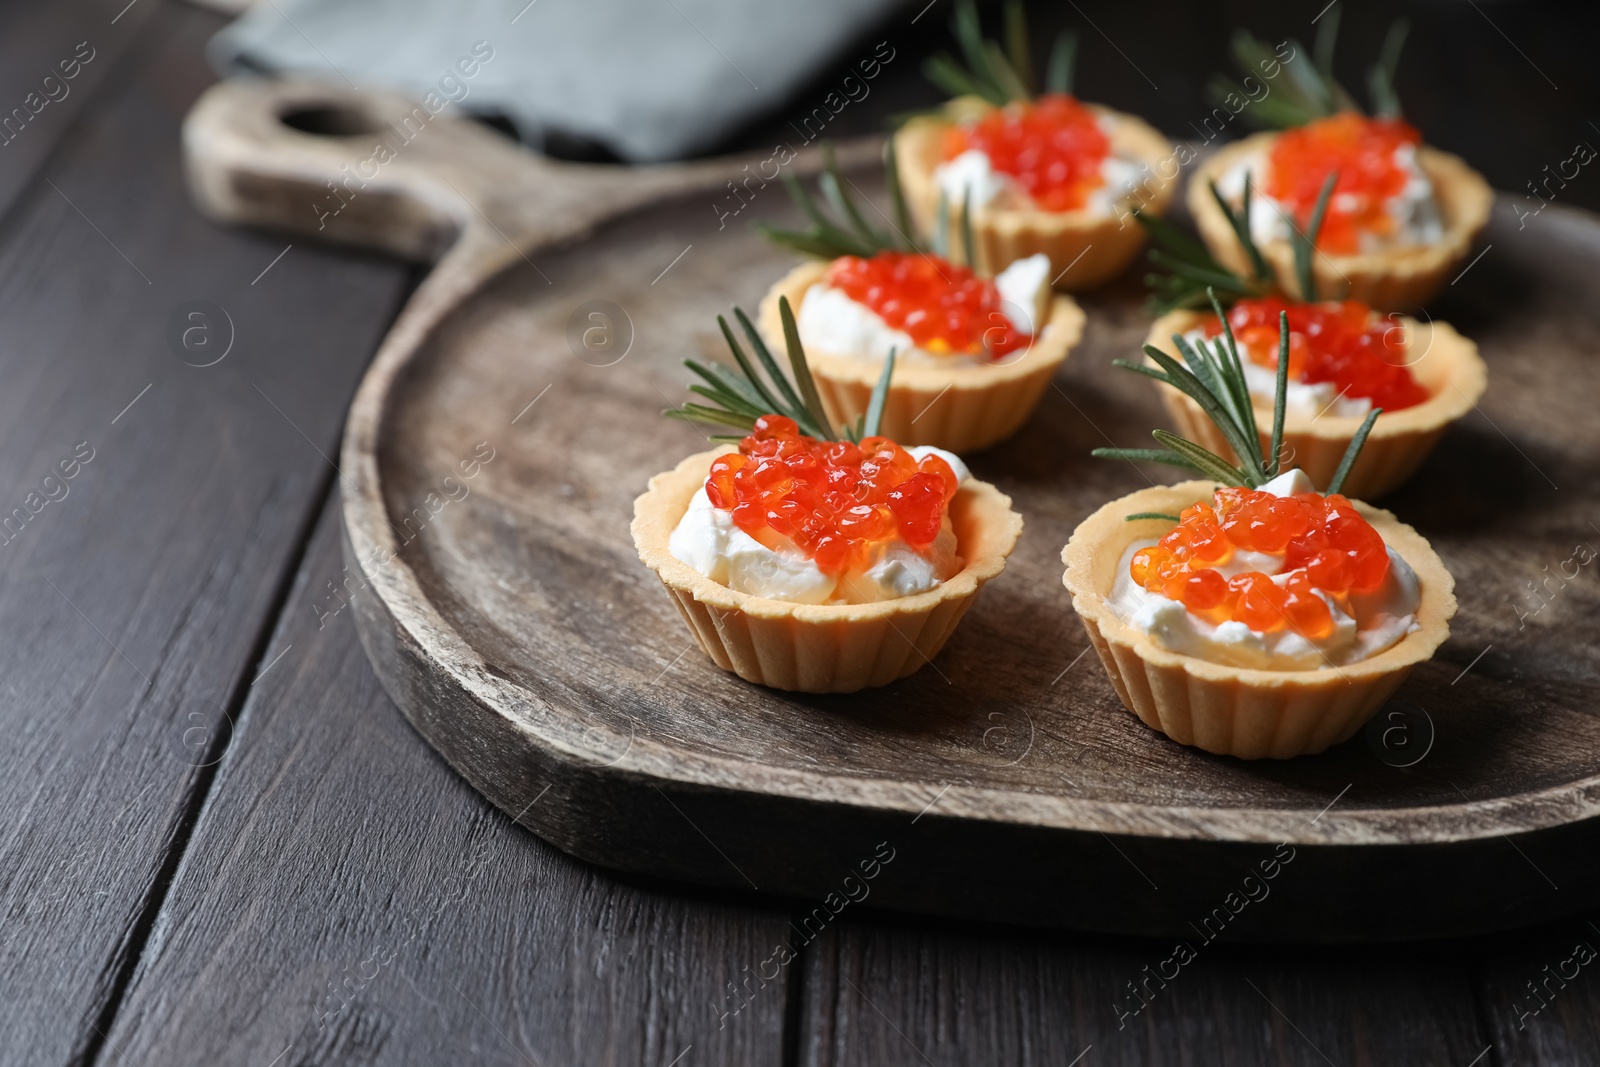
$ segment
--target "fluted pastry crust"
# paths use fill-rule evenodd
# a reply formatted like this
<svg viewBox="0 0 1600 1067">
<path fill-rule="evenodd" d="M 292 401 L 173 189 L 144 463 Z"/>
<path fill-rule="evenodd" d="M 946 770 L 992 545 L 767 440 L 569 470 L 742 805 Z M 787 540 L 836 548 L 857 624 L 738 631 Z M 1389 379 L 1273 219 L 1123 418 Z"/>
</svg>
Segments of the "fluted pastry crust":
<svg viewBox="0 0 1600 1067">
<path fill-rule="evenodd" d="M 1425 539 L 1389 512 L 1356 502 L 1357 509 L 1416 572 L 1422 593 L 1416 616 L 1419 628 L 1383 652 L 1350 665 L 1306 670 L 1267 670 L 1236 667 L 1174 652 L 1158 644 L 1150 635 L 1121 621 L 1108 602 L 1123 554 L 1134 541 L 1158 537 L 1172 528 L 1165 520 L 1126 521 L 1126 515 L 1142 512 L 1176 514 L 1192 503 L 1211 500 L 1215 482 L 1196 480 L 1139 491 L 1103 506 L 1078 526 L 1061 554 L 1066 567 L 1063 580 L 1090 639 L 1125 706 L 1150 727 L 1180 743 L 1239 758 L 1282 758 L 1317 753 L 1354 735 L 1399 686 L 1413 666 L 1430 658 L 1449 633 L 1448 623 L 1456 611 L 1452 577 Z"/>
<path fill-rule="evenodd" d="M 1053 376 L 1082 335 L 1086 315 L 1070 296 L 1053 296 L 1050 317 L 1029 350 L 993 364 L 945 367 L 921 360 L 897 360 L 879 431 L 904 446 L 931 445 L 958 453 L 974 451 L 993 445 L 1015 433 L 1026 421 Z M 836 422 L 851 424 L 867 409 L 883 361 L 845 353 L 833 353 L 807 345 L 807 360 L 828 414 Z M 784 348 L 778 299 L 786 295 L 797 314 L 807 291 L 822 278 L 828 264 L 814 261 L 801 264 L 774 285 L 762 302 L 759 318 L 762 332 L 775 351 Z"/>
<path fill-rule="evenodd" d="M 809 605 L 739 593 L 706 577 L 670 554 L 669 538 L 708 475 L 712 459 L 726 450 L 713 450 L 690 455 L 673 469 L 652 477 L 647 491 L 637 499 L 631 529 L 641 560 L 658 575 L 702 648 L 720 667 L 756 684 L 804 692 L 850 692 L 883 685 L 912 673 L 937 655 L 983 586 L 1002 571 L 1022 529 L 1022 517 L 1010 508 L 1011 500 L 988 483 L 967 478 L 949 505 L 962 569 L 931 591 L 867 604 Z"/>
<path fill-rule="evenodd" d="M 1474 343 L 1443 322 L 1422 322 L 1400 316 L 1394 324 L 1408 339 L 1408 370 L 1430 396 L 1426 401 L 1405 409 L 1384 412 L 1376 422 L 1341 491 L 1348 497 L 1372 499 L 1388 492 L 1410 477 L 1438 442 L 1450 424 L 1469 413 L 1487 388 L 1487 369 Z M 1364 417 L 1287 413 L 1284 430 L 1284 466 L 1301 468 L 1319 489 L 1325 489 Z M 1176 433 L 1232 461 L 1235 456 L 1225 437 L 1194 400 L 1169 384 L 1157 383 Z M 1197 327 L 1204 315 L 1193 311 L 1176 311 L 1163 316 L 1153 324 L 1147 343 L 1177 357 L 1172 334 L 1182 335 Z M 1270 452 L 1271 402 L 1257 396 L 1255 406 L 1263 454 Z"/>
</svg>

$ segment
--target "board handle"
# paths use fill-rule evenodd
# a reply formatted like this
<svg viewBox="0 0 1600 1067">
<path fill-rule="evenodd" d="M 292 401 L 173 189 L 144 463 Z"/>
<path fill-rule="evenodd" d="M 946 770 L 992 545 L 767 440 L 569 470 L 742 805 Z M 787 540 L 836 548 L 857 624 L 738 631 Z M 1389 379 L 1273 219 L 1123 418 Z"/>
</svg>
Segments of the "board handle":
<svg viewBox="0 0 1600 1067">
<path fill-rule="evenodd" d="M 762 156 L 636 167 L 566 163 L 539 155 L 476 122 L 454 116 L 448 108 L 436 113 L 400 94 L 299 77 L 270 80 L 226 80 L 205 91 L 186 117 L 182 137 L 186 176 L 199 209 L 217 221 L 285 230 L 312 238 L 368 248 L 419 261 L 434 262 L 451 250 L 476 252 L 473 259 L 503 259 L 585 233 L 606 218 L 663 195 L 719 187 Z"/>
</svg>

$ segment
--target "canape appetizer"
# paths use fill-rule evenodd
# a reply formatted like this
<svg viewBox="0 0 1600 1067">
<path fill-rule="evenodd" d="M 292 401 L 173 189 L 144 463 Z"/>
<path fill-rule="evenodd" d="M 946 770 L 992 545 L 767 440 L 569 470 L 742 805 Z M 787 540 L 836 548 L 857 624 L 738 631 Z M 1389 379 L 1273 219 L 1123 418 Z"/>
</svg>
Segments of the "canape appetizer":
<svg viewBox="0 0 1600 1067">
<path fill-rule="evenodd" d="M 1174 156 L 1168 140 L 1139 118 L 1076 99 L 1071 92 L 1077 38 L 1065 33 L 1056 41 L 1047 70 L 1044 94 L 1037 95 L 1020 4 L 1007 5 L 1007 48 L 982 38 L 975 4 L 961 0 L 952 25 L 968 66 L 944 55 L 933 57 L 926 69 L 930 79 L 955 97 L 939 112 L 909 119 L 895 136 L 905 190 L 914 214 L 923 227 L 932 226 L 942 199 L 971 219 L 977 254 L 964 253 L 981 274 L 996 274 L 1014 261 L 1041 253 L 1049 257 L 1052 283 L 1068 291 L 1090 288 L 1120 273 L 1136 255 L 1145 238 L 1128 214 L 1131 200 L 1148 213 L 1162 214 L 1170 203 L 1176 183 L 1155 173 Z"/>
<path fill-rule="evenodd" d="M 1226 332 L 1224 346 L 1184 354 L 1187 368 L 1165 354 L 1151 353 L 1160 370 L 1125 363 L 1188 393 L 1206 410 L 1243 459 L 1238 466 L 1179 436 L 1157 429 L 1158 450 L 1096 449 L 1096 456 L 1171 464 L 1204 475 L 1204 479 L 1142 490 L 1103 506 L 1078 527 L 1063 552 L 1064 583 L 1121 700 L 1141 721 L 1180 743 L 1243 759 L 1313 754 L 1352 736 L 1396 689 L 1414 665 L 1428 659 L 1445 639 L 1456 608 L 1452 578 L 1425 539 L 1390 513 L 1348 499 L 1339 492 L 1379 412 L 1367 415 L 1325 493 L 1318 493 L 1299 469 L 1281 471 L 1277 459 L 1286 402 L 1287 362 L 1280 363 L 1270 448 L 1261 450 L 1238 349 Z M 1287 314 L 1279 317 L 1280 350 L 1289 347 Z"/>
<path fill-rule="evenodd" d="M 739 369 L 686 362 L 702 382 L 689 388 L 710 403 L 689 403 L 665 413 L 672 417 L 735 427 L 747 433 L 720 437 L 721 447 L 689 456 L 673 469 L 655 476 L 635 503 L 632 532 L 641 560 L 659 576 L 702 648 L 718 666 L 754 683 L 803 692 L 852 692 L 907 676 L 937 655 L 985 582 L 1001 573 L 1023 523 L 997 488 L 974 478 L 956 455 L 928 446 L 905 448 L 877 431 L 896 363 L 886 359 L 869 408 L 854 424 L 836 425 L 825 413 L 786 304 L 783 312 L 792 385 L 748 319 L 734 311 L 764 378 L 720 315 L 718 320 Z"/>
<path fill-rule="evenodd" d="M 1443 322 L 1422 322 L 1394 313 L 1382 315 L 1358 300 L 1318 301 L 1319 285 L 1312 267 L 1313 247 L 1325 215 L 1315 207 L 1305 231 L 1293 233 L 1291 243 L 1300 302 L 1275 295 L 1271 272 L 1246 223 L 1250 197 L 1237 209 L 1217 197 L 1217 206 L 1237 232 L 1251 273 L 1241 277 L 1210 257 L 1198 244 L 1164 221 L 1141 217 L 1153 234 L 1152 262 L 1170 272 L 1150 276 L 1158 317 L 1146 342 L 1173 357 L 1220 344 L 1219 335 L 1230 334 L 1242 355 L 1241 368 L 1252 406 L 1269 412 L 1274 401 L 1280 352 L 1279 319 L 1288 321 L 1287 378 L 1281 461 L 1292 462 L 1317 486 L 1327 487 L 1364 418 L 1375 408 L 1385 411 L 1343 482 L 1348 494 L 1371 499 L 1389 491 L 1411 476 L 1451 424 L 1469 412 L 1486 389 L 1487 371 L 1474 343 Z M 1235 462 L 1243 462 L 1198 402 L 1180 389 L 1162 383 L 1162 400 L 1182 435 Z M 1201 311 L 1206 282 L 1223 289 L 1216 307 Z M 1260 448 L 1270 448 L 1268 432 L 1259 432 Z"/>
<path fill-rule="evenodd" d="M 1338 16 L 1335 10 L 1320 28 L 1314 58 L 1297 45 L 1290 77 L 1278 86 L 1269 106 L 1245 107 L 1248 120 L 1283 127 L 1282 132 L 1261 133 L 1222 148 L 1200 166 L 1189 186 L 1188 203 L 1200 234 L 1216 259 L 1240 273 L 1252 266 L 1240 236 L 1248 231 L 1283 287 L 1305 299 L 1292 266 L 1292 235 L 1307 228 L 1320 200 L 1327 202 L 1314 268 L 1320 292 L 1362 302 L 1381 311 L 1414 309 L 1427 301 L 1462 266 L 1489 216 L 1493 195 L 1486 181 L 1457 157 L 1423 145 L 1418 131 L 1403 119 L 1392 81 L 1406 27 L 1402 21 L 1392 28 L 1369 78 L 1377 114 L 1363 115 L 1352 96 L 1331 78 L 1331 57 Z M 1267 47 L 1241 31 L 1233 47 L 1243 66 Z M 1247 231 L 1236 227 L 1211 189 L 1214 183 L 1224 202 L 1246 210 Z"/>
<path fill-rule="evenodd" d="M 769 291 L 759 312 L 763 331 L 774 346 L 785 338 L 783 306 L 798 307 L 798 343 L 804 343 L 821 400 L 830 417 L 851 425 L 866 411 L 889 353 L 898 353 L 898 369 L 883 405 L 881 433 L 907 445 L 925 444 L 963 453 L 985 448 L 1013 435 L 1028 418 L 1058 367 L 1081 336 L 1085 315 L 1071 298 L 1051 293 L 1047 257 L 1037 254 L 1011 264 L 992 280 L 980 277 L 948 253 L 954 238 L 949 212 L 939 214 L 929 250 L 919 250 L 896 176 L 896 157 L 891 145 L 885 160 L 893 220 L 884 231 L 871 226 L 849 193 L 830 153 L 819 185 L 837 220 L 816 203 L 797 180 L 785 172 L 784 181 L 811 225 L 803 232 L 767 229 L 772 240 L 816 259 L 795 268 Z"/>
</svg>

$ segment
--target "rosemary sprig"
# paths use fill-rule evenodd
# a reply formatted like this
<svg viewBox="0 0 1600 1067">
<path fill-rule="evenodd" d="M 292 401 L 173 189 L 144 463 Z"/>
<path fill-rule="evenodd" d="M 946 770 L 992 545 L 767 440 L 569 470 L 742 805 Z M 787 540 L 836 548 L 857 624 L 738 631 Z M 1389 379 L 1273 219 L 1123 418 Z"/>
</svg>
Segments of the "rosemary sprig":
<svg viewBox="0 0 1600 1067">
<path fill-rule="evenodd" d="M 983 37 L 975 0 L 958 0 L 950 26 L 966 65 L 944 51 L 933 56 L 922 67 L 926 77 L 950 96 L 977 96 L 997 107 L 1032 99 L 1037 92 L 1025 13 L 1021 0 L 1008 0 L 1004 12 L 1004 44 Z M 1065 31 L 1054 41 L 1046 71 L 1044 90 L 1051 93 L 1071 93 L 1074 76 L 1078 37 L 1071 31 Z"/>
<path fill-rule="evenodd" d="M 1019 0 L 1012 0 L 1005 5 L 1003 12 L 1003 21 L 1005 37 L 1005 57 L 1017 79 L 1024 87 L 1031 88 L 1035 85 L 1025 9 Z"/>
<path fill-rule="evenodd" d="M 828 418 L 809 368 L 794 315 L 787 297 L 780 297 L 779 310 L 793 385 L 785 374 L 747 315 L 737 306 L 732 311 L 756 360 L 752 362 L 724 317 L 719 315 L 718 324 L 738 369 L 686 359 L 685 365 L 702 381 L 689 385 L 689 391 L 710 402 L 706 404 L 689 402 L 662 412 L 665 416 L 681 420 L 727 426 L 748 432 L 762 415 L 775 414 L 791 418 L 802 433 L 820 440 L 849 440 L 855 442 L 878 433 L 896 357 L 891 350 L 869 400 L 868 409 L 853 426 L 836 427 Z M 742 434 L 712 435 L 714 441 L 737 441 Z"/>
<path fill-rule="evenodd" d="M 1053 94 L 1071 94 L 1073 90 L 1078 46 L 1078 35 L 1072 31 L 1064 31 L 1057 36 L 1052 48 L 1049 63 L 1046 73 L 1045 92 Z"/>
<path fill-rule="evenodd" d="M 1296 38 L 1287 40 L 1296 55 L 1290 61 L 1280 64 L 1272 47 L 1244 29 L 1236 30 L 1229 45 L 1232 57 L 1242 76 L 1259 81 L 1267 67 L 1277 63 L 1289 77 L 1257 100 L 1239 82 L 1219 73 L 1207 84 L 1207 96 L 1218 107 L 1229 97 L 1252 101 L 1244 112 L 1246 120 L 1258 128 L 1287 130 L 1343 111 L 1362 111 L 1357 99 L 1335 79 L 1332 67 L 1341 11 L 1335 5 L 1322 19 L 1307 63 L 1299 59 L 1307 51 Z M 1394 75 L 1407 31 L 1406 19 L 1398 19 L 1388 31 L 1377 63 L 1367 70 L 1367 83 L 1376 115 L 1395 119 L 1401 116 L 1401 106 L 1394 88 Z"/>
<path fill-rule="evenodd" d="M 767 238 L 781 246 L 803 255 L 829 260 L 848 255 L 870 258 L 884 251 L 923 252 L 916 244 L 918 238 L 899 180 L 897 156 L 892 138 L 885 147 L 885 184 L 890 197 L 892 217 L 887 231 L 872 226 L 845 187 L 850 184 L 840 173 L 832 144 L 823 143 L 824 167 L 818 181 L 821 203 L 805 190 L 804 186 L 787 171 L 782 175 L 790 197 L 809 222 L 806 230 L 787 230 L 763 224 L 759 227 Z M 949 261 L 970 266 L 974 243 L 969 190 L 964 197 L 958 219 L 961 256 L 956 256 L 950 232 L 953 213 L 942 189 L 938 201 L 932 251 Z"/>
<path fill-rule="evenodd" d="M 1342 489 L 1343 484 L 1356 462 L 1370 432 L 1378 417 L 1382 412 L 1382 408 L 1374 408 L 1368 414 L 1352 439 L 1326 490 L 1327 494 L 1339 493 Z"/>
<path fill-rule="evenodd" d="M 880 229 L 870 224 L 846 188 L 850 183 L 841 175 L 833 146 L 823 142 L 824 168 L 817 182 L 826 211 L 795 176 L 786 170 L 781 177 L 791 199 L 808 220 L 806 230 L 788 230 L 764 224 L 760 227 L 766 237 L 779 245 L 804 255 L 828 259 L 850 254 L 868 258 L 882 251 L 914 249 L 909 213 L 898 179 L 898 166 L 892 139 L 885 148 L 885 179 L 891 202 L 892 222 L 888 229 Z"/>
<path fill-rule="evenodd" d="M 1152 291 L 1151 311 L 1158 316 L 1177 309 L 1201 306 L 1211 291 L 1222 291 L 1228 304 L 1239 298 L 1264 296 L 1278 288 L 1274 271 L 1253 236 L 1249 222 L 1252 198 L 1252 182 L 1247 174 L 1238 208 L 1228 203 L 1214 181 L 1210 185 L 1210 193 L 1232 228 L 1250 265 L 1250 274 L 1241 275 L 1218 262 L 1201 243 L 1168 221 L 1135 209 L 1133 213 L 1149 234 L 1152 246 L 1147 259 L 1166 273 L 1153 272 L 1144 279 Z M 1313 267 L 1316 243 L 1337 176 L 1337 171 L 1328 177 L 1304 232 L 1290 219 L 1290 240 L 1302 302 L 1314 302 L 1318 299 Z"/>
<path fill-rule="evenodd" d="M 1198 306 L 1203 303 L 1208 291 L 1223 291 L 1231 304 L 1234 299 L 1266 295 L 1273 289 L 1273 276 L 1264 256 L 1254 242 L 1248 223 L 1250 188 L 1247 179 L 1243 205 L 1237 210 L 1223 198 L 1213 182 L 1210 190 L 1239 239 L 1253 268 L 1249 277 L 1239 275 L 1216 260 L 1202 244 L 1168 221 L 1135 209 L 1133 214 L 1149 235 L 1152 246 L 1147 259 L 1160 271 L 1147 274 L 1145 280 L 1151 291 L 1151 311 L 1158 316 L 1177 309 Z"/>
<path fill-rule="evenodd" d="M 970 187 L 964 187 L 959 219 L 961 243 L 961 259 L 956 261 L 953 257 L 954 249 L 947 244 L 936 249 L 939 255 L 954 262 L 961 262 L 970 267 L 976 267 L 975 256 L 976 249 L 974 235 Z"/>
<path fill-rule="evenodd" d="M 1252 189 L 1250 176 L 1247 172 L 1242 189 L 1240 206 L 1237 212 L 1231 209 L 1221 194 L 1215 182 L 1210 183 L 1209 190 L 1214 200 L 1226 216 L 1250 262 L 1255 280 L 1264 281 L 1272 277 L 1267 261 L 1254 240 L 1250 222 Z"/>
<path fill-rule="evenodd" d="M 884 150 L 885 172 L 885 182 L 891 201 L 891 209 L 893 213 L 893 225 L 897 236 L 908 246 L 913 245 L 915 230 L 904 194 L 899 174 L 898 159 L 892 136 L 886 144 Z"/>
<path fill-rule="evenodd" d="M 1183 392 L 1196 402 L 1224 435 L 1238 460 L 1238 466 L 1195 443 L 1164 430 L 1152 431 L 1158 449 L 1097 448 L 1091 454 L 1102 458 L 1161 463 L 1204 475 L 1224 484 L 1258 488 L 1279 474 L 1286 406 L 1289 336 L 1287 313 L 1280 314 L 1280 345 L 1269 453 L 1263 454 L 1254 405 L 1250 396 L 1237 343 L 1215 291 L 1209 291 L 1210 303 L 1224 326 L 1221 337 L 1192 344 L 1179 333 L 1171 338 L 1187 367 L 1151 344 L 1143 348 L 1156 367 L 1124 360 L 1113 361 L 1118 367 L 1156 379 Z M 1350 442 L 1327 492 L 1338 492 L 1382 409 L 1373 409 Z"/>
<path fill-rule="evenodd" d="M 1304 233 L 1289 219 L 1293 257 L 1300 297 L 1302 301 L 1310 303 L 1319 300 L 1314 269 L 1315 241 L 1325 220 L 1326 210 L 1339 175 L 1337 170 L 1329 173 L 1323 184 Z"/>
<path fill-rule="evenodd" d="M 1289 332 L 1287 326 L 1287 312 L 1280 314 L 1280 334 L 1274 393 L 1274 409 L 1271 436 L 1271 455 L 1268 462 L 1267 472 L 1270 477 L 1275 477 L 1280 471 L 1283 432 L 1286 415 L 1286 397 L 1290 352 Z M 1228 333 L 1231 339 L 1231 326 Z"/>
<path fill-rule="evenodd" d="M 1368 70 L 1368 89 L 1376 115 L 1385 118 L 1402 118 L 1401 104 L 1394 86 L 1394 75 L 1398 66 L 1399 56 L 1409 30 L 1409 22 L 1401 17 L 1392 24 L 1385 37 L 1377 63 Z"/>
</svg>

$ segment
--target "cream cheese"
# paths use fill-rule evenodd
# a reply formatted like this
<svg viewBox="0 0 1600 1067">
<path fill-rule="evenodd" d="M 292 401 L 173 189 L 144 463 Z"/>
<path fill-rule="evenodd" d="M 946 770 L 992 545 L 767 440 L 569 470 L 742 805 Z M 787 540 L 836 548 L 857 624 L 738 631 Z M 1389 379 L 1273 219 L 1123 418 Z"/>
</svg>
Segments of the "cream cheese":
<svg viewBox="0 0 1600 1067">
<path fill-rule="evenodd" d="M 1120 216 L 1119 205 L 1135 193 L 1141 182 L 1150 177 L 1148 165 L 1134 160 L 1109 154 L 1100 165 L 1101 185 L 1090 193 L 1084 208 L 1097 216 Z"/>
<path fill-rule="evenodd" d="M 1291 415 L 1315 418 L 1324 415 L 1365 417 L 1373 406 L 1370 399 L 1345 397 L 1332 382 L 1310 383 L 1300 382 L 1291 377 L 1286 384 L 1285 411 Z M 1276 396 L 1276 368 L 1258 365 L 1241 350 L 1241 363 L 1247 388 L 1253 399 L 1271 408 Z M 1203 330 L 1192 330 L 1184 336 L 1191 345 L 1210 344 Z"/>
<path fill-rule="evenodd" d="M 733 590 L 755 596 L 803 604 L 864 603 L 893 599 L 931 590 L 962 567 L 950 518 L 946 515 L 937 539 L 922 553 L 897 537 L 881 544 L 867 567 L 834 577 L 823 573 L 799 548 L 788 544 L 774 550 L 753 537 L 733 523 L 731 512 L 713 507 L 703 486 L 692 496 L 688 509 L 669 537 L 669 553 L 701 574 Z M 931 446 L 915 446 L 906 450 L 919 460 L 931 454 L 942 457 L 963 484 L 971 474 L 959 456 Z"/>
<path fill-rule="evenodd" d="M 1416 155 L 1416 146 L 1407 144 L 1396 148 L 1393 161 L 1407 174 L 1407 182 L 1400 192 L 1386 203 L 1386 208 L 1396 222 L 1395 244 L 1412 245 L 1424 245 L 1435 244 L 1443 240 L 1444 232 L 1443 220 L 1431 181 L 1421 167 Z"/>
<path fill-rule="evenodd" d="M 1010 177 L 995 170 L 988 156 L 981 149 L 970 149 L 939 165 L 934 170 L 934 182 L 951 208 L 965 203 L 978 207 L 988 206 L 1004 193 L 1010 199 L 1024 194 Z"/>
<path fill-rule="evenodd" d="M 890 326 L 882 317 L 841 290 L 819 282 L 809 288 L 803 297 L 796 322 L 805 348 L 837 355 L 883 360 L 892 349 L 899 360 L 930 361 L 942 366 L 987 364 L 986 360 L 975 357 L 933 353 L 918 347 L 908 333 Z M 1039 253 L 1013 262 L 993 280 L 1002 298 L 1002 311 L 1014 327 L 1027 334 L 1039 333 L 1036 323 L 1045 323 L 1051 297 L 1049 256 Z"/>
<path fill-rule="evenodd" d="M 1313 641 L 1288 628 L 1265 634 L 1233 620 L 1214 624 L 1188 611 L 1183 604 L 1147 590 L 1133 582 L 1129 568 L 1134 553 L 1157 542 L 1142 539 L 1129 546 L 1122 556 L 1108 603 L 1123 622 L 1150 635 L 1160 645 L 1180 654 L 1239 667 L 1278 670 L 1306 670 L 1347 665 L 1375 656 L 1419 628 L 1414 616 L 1420 603 L 1420 584 L 1414 571 L 1392 547 L 1388 549 L 1390 567 L 1383 586 L 1371 593 L 1336 596 L 1314 589 L 1328 606 L 1335 626 L 1327 636 Z M 1237 551 L 1227 564 L 1216 569 L 1227 575 L 1260 570 L 1282 586 L 1293 572 L 1283 570 L 1283 555 Z M 1267 483 L 1260 489 L 1283 497 L 1314 490 L 1311 482 L 1298 468 Z"/>
<path fill-rule="evenodd" d="M 1012 262 L 996 276 L 994 282 L 1002 300 L 1002 310 L 1016 329 L 1026 334 L 1037 334 L 1048 319 L 1051 297 L 1050 258 L 1042 252 Z"/>
</svg>

